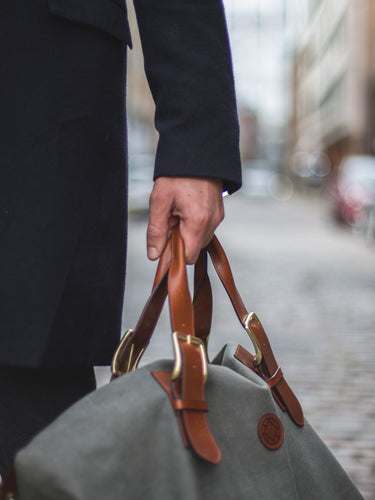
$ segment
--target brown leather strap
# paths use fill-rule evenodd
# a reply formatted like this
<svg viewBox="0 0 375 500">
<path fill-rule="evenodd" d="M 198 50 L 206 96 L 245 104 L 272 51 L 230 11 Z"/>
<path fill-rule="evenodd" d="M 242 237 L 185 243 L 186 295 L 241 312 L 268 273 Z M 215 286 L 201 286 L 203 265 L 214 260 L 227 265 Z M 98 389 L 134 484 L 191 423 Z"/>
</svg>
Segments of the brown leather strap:
<svg viewBox="0 0 375 500">
<path fill-rule="evenodd" d="M 178 227 L 173 230 L 171 238 L 172 259 L 168 277 L 168 291 L 172 328 L 174 332 L 179 332 L 177 337 L 179 353 L 181 357 L 181 367 L 178 376 L 178 384 L 174 385 L 175 392 L 181 388 L 181 401 L 191 401 L 200 402 L 201 409 L 180 409 L 182 416 L 182 421 L 190 444 L 197 454 L 210 463 L 217 464 L 221 459 L 221 453 L 209 429 L 207 421 L 204 390 L 205 378 L 205 360 L 201 359 L 203 355 L 201 345 L 198 341 L 193 342 L 191 338 L 195 338 L 193 306 L 191 300 L 189 291 L 183 242 Z"/>
<path fill-rule="evenodd" d="M 188 410 L 192 410 L 208 412 L 208 406 L 206 402 L 205 401 L 193 400 L 187 400 L 179 399 L 174 401 L 174 406 L 176 410 L 177 411 Z"/>
<path fill-rule="evenodd" d="M 215 235 L 207 247 L 207 248 L 215 269 L 231 301 L 237 315 L 243 325 L 244 319 L 249 314 L 236 287 L 229 263 L 224 251 Z"/>
<path fill-rule="evenodd" d="M 215 464 L 219 463 L 221 459 L 221 452 L 216 443 L 208 427 L 207 416 L 205 411 L 186 410 L 182 412 L 182 416 L 187 435 L 192 447 L 199 456 L 209 462 Z M 182 371 L 181 396 L 183 400 L 205 401 L 204 390 L 204 381 L 201 366 L 201 362 L 200 353 L 197 346 L 185 342 L 181 344 L 182 359 L 183 357 Z"/>
<path fill-rule="evenodd" d="M 203 340 L 207 347 L 208 336 L 210 332 L 212 319 L 212 292 L 209 278 L 207 272 L 207 254 L 205 250 L 202 250 L 194 267 L 194 300 L 193 300 L 195 324 L 195 335 Z M 170 268 L 172 256 L 172 238 L 170 238 L 162 255 L 159 262 L 154 282 L 153 291 L 163 278 Z M 179 270 L 186 274 L 185 267 Z M 182 241 L 180 237 L 181 245 Z"/>
<path fill-rule="evenodd" d="M 168 274 L 160 278 L 166 267 L 164 263 L 159 265 L 152 294 L 143 312 L 134 332 L 129 333 L 124 344 L 124 352 L 119 355 L 116 365 L 116 374 L 121 374 L 121 366 L 125 361 L 125 367 L 134 366 L 128 363 L 130 358 L 141 354 L 141 346 L 146 346 L 152 333 L 165 298 L 165 280 L 168 279 L 168 292 L 170 307 L 172 329 L 179 334 L 176 338 L 178 351 L 182 361 L 176 380 L 168 382 L 173 386 L 173 394 L 179 394 L 175 410 L 178 410 L 180 426 L 182 430 L 183 439 L 204 459 L 212 463 L 218 463 L 221 458 L 221 453 L 209 429 L 206 414 L 208 410 L 204 395 L 205 372 L 202 348 L 200 342 L 191 342 L 194 336 L 194 315 L 188 285 L 183 243 L 178 228 L 174 228 L 170 241 L 171 261 Z M 207 291 L 207 283 L 203 277 L 206 273 L 204 261 L 197 273 L 197 288 L 201 288 L 203 292 Z"/>
<path fill-rule="evenodd" d="M 112 379 L 116 378 L 136 368 L 141 357 L 148 345 L 162 310 L 167 294 L 167 273 L 154 289 L 143 310 L 134 331 L 129 330 L 122 339 L 112 360 Z"/>
<path fill-rule="evenodd" d="M 184 334 L 194 336 L 194 316 L 191 298 L 190 296 L 186 268 L 184 249 L 184 245 L 177 225 L 172 232 L 171 239 L 172 258 L 168 276 L 168 292 L 172 330 Z"/>
<path fill-rule="evenodd" d="M 151 372 L 153 376 L 156 380 L 166 392 L 169 398 L 173 408 L 175 409 L 175 394 L 172 389 L 171 376 L 171 371 L 154 371 Z M 185 447 L 190 447 L 190 443 L 183 423 L 182 416 L 182 412 L 177 412 L 176 410 L 176 415 Z M 180 390 L 178 388 L 177 393 L 180 394 Z"/>
<path fill-rule="evenodd" d="M 191 386 L 184 391 L 181 386 L 181 381 L 171 382 L 171 372 L 165 371 L 153 371 L 152 374 L 157 381 L 166 392 L 175 411 L 183 441 L 186 447 L 192 447 L 198 455 L 205 460 L 213 464 L 219 463 L 221 459 L 221 453 L 214 440 L 209 430 L 206 415 L 208 408 L 204 400 L 200 399 L 189 400 L 184 398 L 184 395 L 191 392 Z M 198 396 L 197 391 L 195 391 L 194 398 Z"/>
<path fill-rule="evenodd" d="M 194 298 L 193 302 L 194 310 L 194 319 L 195 335 L 204 342 L 207 353 L 208 340 L 211 328 L 212 320 L 212 291 L 210 281 L 207 272 L 207 252 L 202 250 L 195 266 L 194 279 Z"/>
<path fill-rule="evenodd" d="M 171 241 L 170 237 L 159 261 L 152 289 L 152 293 L 141 314 L 134 331 L 128 331 L 123 337 L 114 357 L 112 364 L 112 379 L 116 378 L 136 368 L 142 356 L 150 341 L 163 307 L 168 292 L 167 285 L 167 276 L 171 263 L 172 256 Z M 207 258 L 206 251 L 202 251 L 195 267 L 194 287 L 195 291 L 193 304 L 196 332 L 196 336 L 202 339 L 205 344 L 207 351 L 207 344 L 211 326 L 212 312 L 212 295 L 211 288 L 207 272 Z"/>
<path fill-rule="evenodd" d="M 283 373 L 280 367 L 279 367 L 275 373 L 269 378 L 266 381 L 268 385 L 271 389 L 278 385 L 281 381 L 283 378 Z"/>
<path fill-rule="evenodd" d="M 302 426 L 304 425 L 304 417 L 301 405 L 285 379 L 283 373 L 279 367 L 277 369 L 273 375 L 269 376 L 259 367 L 255 368 L 254 363 L 255 357 L 244 348 L 239 345 L 236 350 L 235 357 L 246 366 L 259 375 L 265 380 L 271 389 L 274 398 L 283 411 L 287 411 L 292 419 L 297 425 Z"/>
<path fill-rule="evenodd" d="M 232 273 L 225 253 L 215 235 L 207 248 L 217 273 L 225 288 L 228 294 L 239 319 L 244 326 L 245 320 L 248 316 L 248 312 L 235 285 Z M 252 332 L 255 336 L 262 351 L 262 360 L 256 371 L 266 380 L 271 380 L 277 374 L 279 367 L 272 350 L 267 336 L 259 320 L 255 317 L 251 325 Z M 286 406 L 291 415 L 293 420 L 301 427 L 304 423 L 304 419 L 302 409 L 296 397 L 283 377 L 279 381 L 273 388 L 277 398 Z"/>
<path fill-rule="evenodd" d="M 113 374 L 112 378 L 116 378 L 135 368 L 148 345 L 150 341 L 163 307 L 167 294 L 167 290 L 168 270 L 162 278 L 155 279 L 153 291 L 142 312 L 134 331 L 128 331 L 123 337 L 114 357 L 114 360 L 112 364 Z M 197 329 L 196 336 L 204 341 L 207 351 L 207 344 L 211 326 L 212 310 L 212 294 L 209 279 L 207 274 L 204 270 L 207 259 L 205 252 L 202 252 L 198 262 L 198 269 L 196 273 L 195 284 L 195 295 L 193 303 L 194 311 L 194 324 Z"/>
<path fill-rule="evenodd" d="M 162 280 L 167 273 L 170 267 L 172 255 L 171 254 L 171 239 L 169 238 L 161 256 L 159 260 L 155 276 L 153 285 L 152 290 L 154 290 Z"/>
</svg>

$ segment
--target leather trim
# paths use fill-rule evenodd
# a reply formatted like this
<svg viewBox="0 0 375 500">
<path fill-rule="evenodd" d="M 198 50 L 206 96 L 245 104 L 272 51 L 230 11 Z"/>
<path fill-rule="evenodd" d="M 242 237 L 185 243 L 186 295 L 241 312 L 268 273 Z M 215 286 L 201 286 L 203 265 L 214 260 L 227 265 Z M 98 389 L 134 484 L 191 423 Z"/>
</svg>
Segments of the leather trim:
<svg viewBox="0 0 375 500">
<path fill-rule="evenodd" d="M 171 372 L 167 371 L 153 371 L 152 374 L 155 379 L 167 393 L 177 418 L 183 440 L 186 447 L 192 447 L 199 456 L 208 462 L 215 464 L 219 463 L 221 459 L 221 453 L 212 436 L 208 426 L 206 415 L 208 408 L 203 396 L 202 400 L 201 384 L 195 385 L 189 383 L 187 388 L 183 389 L 183 382 L 180 380 L 175 383 L 171 381 Z M 192 400 L 184 396 L 192 395 Z M 189 348 L 194 346 L 187 344 Z"/>
<path fill-rule="evenodd" d="M 208 426 L 207 417 L 206 413 L 202 411 L 195 411 L 187 410 L 182 412 L 184 424 L 192 447 L 199 456 L 205 460 L 213 464 L 218 464 L 221 460 L 221 452 L 216 443 L 212 435 Z M 198 346 L 185 342 L 180 342 L 180 346 L 182 358 L 182 373 L 181 380 L 182 398 L 186 400 L 196 400 L 205 401 L 204 390 L 204 383 L 201 362 L 201 354 Z"/>
<path fill-rule="evenodd" d="M 208 412 L 208 406 L 206 402 L 205 401 L 187 400 L 186 400 L 179 399 L 174 401 L 174 407 L 176 411 L 191 410 L 201 411 Z"/>
<path fill-rule="evenodd" d="M 283 377 L 283 373 L 280 367 L 278 367 L 276 371 L 271 377 L 266 380 L 267 383 L 271 389 L 276 386 L 280 383 Z"/>
<path fill-rule="evenodd" d="M 172 391 L 171 378 L 171 371 L 152 371 L 151 374 L 167 394 L 171 403 L 173 409 L 175 410 L 175 399 L 174 395 Z M 183 422 L 182 417 L 182 413 L 175 411 L 182 438 L 185 447 L 190 447 L 190 443 Z M 180 393 L 180 389 L 178 392 Z"/>
<path fill-rule="evenodd" d="M 203 341 L 207 351 L 209 334 L 211 329 L 213 305 L 212 300 L 212 290 L 209 278 L 207 272 L 207 252 L 202 251 L 195 266 L 194 279 L 194 297 L 193 301 L 194 311 L 194 323 L 195 335 Z"/>
<path fill-rule="evenodd" d="M 194 274 L 194 297 L 193 301 L 194 313 L 194 323 L 195 335 L 203 341 L 207 350 L 208 339 L 210 332 L 212 320 L 212 291 L 210 281 L 207 272 L 207 252 L 202 250 L 195 265 Z M 172 256 L 171 239 L 169 239 L 159 261 L 152 289 L 154 292 L 168 272 L 171 262 Z"/>
<path fill-rule="evenodd" d="M 173 331 L 188 335 L 194 335 L 194 314 L 188 284 L 183 241 L 178 231 L 174 230 L 171 236 L 171 241 L 172 259 L 168 276 L 168 295 L 169 301 L 171 322 Z"/>
<path fill-rule="evenodd" d="M 268 449 L 272 451 L 279 449 L 282 445 L 284 440 L 284 430 L 283 425 L 279 418 L 275 415 L 270 413 L 263 416 L 260 421 L 258 425 L 258 434 L 261 441 L 264 446 Z"/>
<path fill-rule="evenodd" d="M 54 15 L 73 21 L 93 26 L 102 30 L 108 34 L 125 43 L 131 48 L 132 44 L 131 37 L 126 8 L 125 1 L 120 0 L 121 4 L 117 1 L 111 0 L 48 0 L 50 13 Z"/>
<path fill-rule="evenodd" d="M 262 366 L 255 368 L 254 363 L 255 357 L 239 344 L 235 354 L 235 358 L 255 373 L 259 375 L 269 386 L 276 402 L 283 411 L 287 411 L 291 418 L 297 425 L 302 427 L 304 424 L 304 417 L 302 408 L 298 400 L 285 379 L 282 370 L 277 366 L 275 372 L 270 376 L 262 367 Z"/>
</svg>

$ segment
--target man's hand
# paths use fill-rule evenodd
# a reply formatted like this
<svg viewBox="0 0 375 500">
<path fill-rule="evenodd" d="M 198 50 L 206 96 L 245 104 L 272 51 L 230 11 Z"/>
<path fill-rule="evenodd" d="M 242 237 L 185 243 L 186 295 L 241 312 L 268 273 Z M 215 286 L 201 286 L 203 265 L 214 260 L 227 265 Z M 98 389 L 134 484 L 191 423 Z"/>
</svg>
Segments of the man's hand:
<svg viewBox="0 0 375 500">
<path fill-rule="evenodd" d="M 194 264 L 198 258 L 200 250 L 209 243 L 217 227 L 224 217 L 224 210 L 222 198 L 222 180 L 212 179 L 184 177 L 160 177 L 156 179 L 150 199 L 150 210 L 147 234 L 147 252 L 150 260 L 155 260 L 160 257 L 173 227 L 179 224 L 182 238 L 185 246 L 186 260 L 187 264 Z"/>
</svg>

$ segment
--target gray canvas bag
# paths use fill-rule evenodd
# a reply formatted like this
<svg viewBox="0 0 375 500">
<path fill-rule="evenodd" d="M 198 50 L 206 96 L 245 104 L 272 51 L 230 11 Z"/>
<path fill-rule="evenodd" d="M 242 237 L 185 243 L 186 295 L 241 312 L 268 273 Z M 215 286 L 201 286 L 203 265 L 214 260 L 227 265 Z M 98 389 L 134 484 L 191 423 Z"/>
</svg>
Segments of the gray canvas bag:
<svg viewBox="0 0 375 500">
<path fill-rule="evenodd" d="M 18 486 L 18 496 L 8 496 L 17 486 L 7 479 L 1 498 L 28 500 L 143 500 L 147 499 L 164 500 L 240 500 L 244 499 L 285 500 L 353 500 L 363 498 L 345 472 L 303 416 L 302 410 L 276 362 L 267 338 L 257 317 L 247 312 L 235 286 L 228 262 L 216 237 L 201 255 L 195 272 L 195 297 L 192 305 L 188 290 L 182 240 L 175 229 L 168 248 L 160 262 L 151 296 L 134 331 L 127 332 L 114 357 L 113 366 L 114 380 L 106 386 L 92 393 L 70 408 L 16 456 L 15 473 Z M 236 344 L 228 343 L 210 364 L 206 364 L 205 348 L 211 320 L 211 291 L 206 271 L 207 250 L 239 316 L 255 346 L 255 356 Z M 176 360 L 158 361 L 136 370 L 140 358 L 149 341 L 168 292 Z M 172 255 L 169 263 L 168 252 Z"/>
</svg>

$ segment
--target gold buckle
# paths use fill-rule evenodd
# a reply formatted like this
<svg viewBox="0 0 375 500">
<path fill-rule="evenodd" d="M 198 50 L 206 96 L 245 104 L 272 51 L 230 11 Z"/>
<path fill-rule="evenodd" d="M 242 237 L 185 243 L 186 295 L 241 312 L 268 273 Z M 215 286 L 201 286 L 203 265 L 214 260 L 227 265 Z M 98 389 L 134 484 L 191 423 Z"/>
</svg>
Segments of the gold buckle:
<svg viewBox="0 0 375 500">
<path fill-rule="evenodd" d="M 129 329 L 124 335 L 120 342 L 120 343 L 114 355 L 112 360 L 111 369 L 112 375 L 119 375 L 119 372 L 117 368 L 118 359 L 121 354 L 123 349 L 129 338 L 133 335 L 134 331 Z M 141 357 L 145 349 L 144 347 L 135 359 L 133 359 L 134 353 L 134 344 L 131 344 L 130 348 L 130 352 L 128 356 L 128 361 L 127 366 L 124 372 L 125 374 L 131 371 L 135 371 L 139 363 Z M 127 349 L 127 347 L 124 348 Z"/>
<path fill-rule="evenodd" d="M 202 370 L 204 381 L 206 383 L 208 372 L 208 366 L 205 348 L 204 343 L 201 339 L 190 335 L 186 335 L 178 332 L 173 332 L 172 337 L 175 354 L 175 362 L 173 372 L 172 370 L 171 380 L 174 381 L 178 379 L 181 373 L 182 369 L 182 357 L 181 350 L 179 344 L 179 340 L 185 341 L 189 344 L 195 345 L 199 347 L 202 365 Z"/>
<path fill-rule="evenodd" d="M 255 357 L 254 366 L 259 366 L 262 360 L 263 356 L 262 352 L 261 347 L 253 330 L 252 329 L 252 324 L 256 322 L 260 324 L 259 320 L 255 313 L 252 312 L 246 316 L 243 323 L 244 327 L 250 338 L 253 344 L 255 351 Z"/>
</svg>

